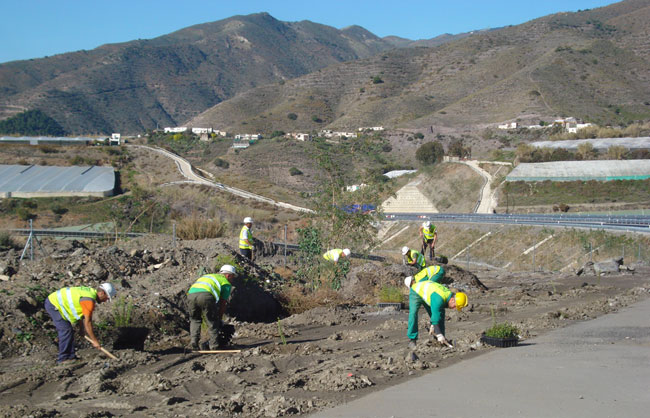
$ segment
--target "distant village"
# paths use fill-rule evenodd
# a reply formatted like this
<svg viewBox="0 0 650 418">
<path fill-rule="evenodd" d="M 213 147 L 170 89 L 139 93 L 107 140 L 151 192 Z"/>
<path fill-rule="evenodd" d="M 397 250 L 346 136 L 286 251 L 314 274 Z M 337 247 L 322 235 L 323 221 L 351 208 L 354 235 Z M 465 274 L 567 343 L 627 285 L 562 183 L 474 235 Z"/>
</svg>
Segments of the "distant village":
<svg viewBox="0 0 650 418">
<path fill-rule="evenodd" d="M 227 132 L 211 128 L 193 127 L 191 128 L 183 126 L 179 127 L 164 127 L 164 133 L 184 133 L 189 131 L 198 136 L 204 141 L 208 141 L 215 137 L 227 137 L 231 136 Z M 341 138 L 356 138 L 360 133 L 369 132 L 383 131 L 385 127 L 379 126 L 374 127 L 361 127 L 354 131 L 350 132 L 326 130 L 320 130 L 317 136 L 328 139 Z M 238 134 L 234 135 L 232 148 L 239 149 L 247 148 L 258 140 L 263 139 L 262 135 L 258 133 L 256 134 Z M 312 140 L 312 135 L 307 133 L 293 132 L 283 134 L 284 137 L 302 141 L 308 141 Z"/>
<path fill-rule="evenodd" d="M 565 128 L 567 132 L 572 133 L 577 133 L 579 130 L 590 127 L 595 125 L 588 123 L 582 123 L 578 122 L 576 118 L 572 117 L 567 117 L 554 120 L 553 122 L 547 125 L 540 125 L 542 124 L 528 126 L 520 125 L 516 122 L 510 122 L 498 125 L 498 129 L 505 130 L 524 129 L 528 129 L 533 130 L 546 128 L 550 126 L 560 126 Z"/>
</svg>

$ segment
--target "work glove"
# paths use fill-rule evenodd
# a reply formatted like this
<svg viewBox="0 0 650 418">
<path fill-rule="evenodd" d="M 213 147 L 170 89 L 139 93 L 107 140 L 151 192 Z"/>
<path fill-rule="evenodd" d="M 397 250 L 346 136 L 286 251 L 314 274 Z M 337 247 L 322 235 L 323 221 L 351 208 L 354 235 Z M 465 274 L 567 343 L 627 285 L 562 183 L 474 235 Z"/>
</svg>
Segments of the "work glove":
<svg viewBox="0 0 650 418">
<path fill-rule="evenodd" d="M 430 325 L 429 331 L 429 335 L 434 335 L 435 331 L 434 325 Z"/>
<path fill-rule="evenodd" d="M 448 347 L 453 348 L 453 345 L 445 338 L 443 334 L 437 334 L 436 337 L 439 343 L 446 345 Z"/>
</svg>

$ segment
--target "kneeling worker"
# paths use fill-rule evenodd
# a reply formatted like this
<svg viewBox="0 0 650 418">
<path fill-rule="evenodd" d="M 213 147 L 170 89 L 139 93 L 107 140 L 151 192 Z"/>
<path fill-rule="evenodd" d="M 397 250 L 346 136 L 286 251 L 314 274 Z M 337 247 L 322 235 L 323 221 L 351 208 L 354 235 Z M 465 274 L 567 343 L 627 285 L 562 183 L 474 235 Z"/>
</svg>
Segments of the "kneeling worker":
<svg viewBox="0 0 650 418">
<path fill-rule="evenodd" d="M 350 257 L 351 252 L 350 249 L 346 248 L 344 249 L 333 249 L 326 252 L 323 256 L 325 260 L 332 261 L 335 263 L 339 263 L 338 262 L 341 257 L 345 258 L 346 257 Z"/>
<path fill-rule="evenodd" d="M 407 279 L 411 278 L 415 284 L 424 281 L 429 281 L 438 283 L 445 275 L 445 271 L 443 267 L 439 265 L 430 266 L 423 269 L 419 272 L 413 276 L 406 277 Z"/>
<path fill-rule="evenodd" d="M 405 285 L 410 289 L 409 296 L 409 315 L 408 328 L 409 348 L 414 349 L 418 336 L 418 313 L 419 309 L 422 304 L 430 317 L 431 325 L 429 333 L 434 334 L 439 342 L 451 347 L 451 345 L 444 336 L 445 330 L 445 308 L 455 308 L 459 311 L 468 304 L 467 295 L 462 292 L 454 293 L 441 284 L 429 281 L 422 281 L 418 283 L 414 283 L 411 277 L 405 278 Z"/>
<path fill-rule="evenodd" d="M 236 277 L 236 269 L 231 265 L 226 264 L 222 266 L 218 274 L 206 274 L 199 278 L 190 288 L 188 292 L 188 297 L 190 316 L 190 345 L 192 350 L 199 350 L 199 343 L 202 320 L 204 316 L 208 327 L 210 351 L 218 349 L 218 336 L 221 325 L 222 318 L 227 306 L 227 301 L 231 293 L 232 282 Z"/>
<path fill-rule="evenodd" d="M 425 268 L 425 257 L 419 252 L 415 250 L 410 249 L 406 245 L 402 249 L 402 254 L 405 258 L 406 263 L 412 266 L 418 267 L 421 269 Z"/>
<path fill-rule="evenodd" d="M 92 322 L 92 316 L 96 303 L 102 303 L 113 298 L 117 292 L 111 283 L 103 283 L 96 289 L 88 287 L 65 287 L 49 295 L 44 304 L 46 310 L 54 322 L 58 335 L 58 345 L 59 351 L 57 359 L 58 363 L 77 359 L 74 344 L 74 332 L 73 325 L 82 318 L 84 319 L 80 324 L 80 332 L 86 334 L 92 341 L 93 348 L 102 349 L 93 331 Z"/>
</svg>

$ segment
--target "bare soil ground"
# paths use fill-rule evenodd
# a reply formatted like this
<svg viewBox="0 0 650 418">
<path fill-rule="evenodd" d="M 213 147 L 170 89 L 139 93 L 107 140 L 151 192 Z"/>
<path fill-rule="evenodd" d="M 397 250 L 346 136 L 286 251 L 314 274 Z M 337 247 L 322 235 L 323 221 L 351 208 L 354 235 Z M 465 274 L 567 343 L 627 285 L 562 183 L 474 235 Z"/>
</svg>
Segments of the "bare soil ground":
<svg viewBox="0 0 650 418">
<path fill-rule="evenodd" d="M 276 294 L 289 281 L 271 271 L 282 264 L 282 258 L 268 247 L 253 264 L 239 258 L 224 240 L 185 241 L 175 248 L 163 240 L 150 238 L 110 246 L 64 241 L 46 243 L 47 258 L 18 265 L 16 249 L 0 253 L 0 270 L 10 279 L 0 282 L 0 414 L 4 416 L 234 416 L 270 417 L 303 414 L 324 409 L 490 350 L 479 342 L 480 335 L 494 320 L 515 322 L 521 329 L 524 339 L 571 322 L 590 319 L 647 297 L 650 291 L 650 268 L 638 265 L 633 273 L 600 277 L 535 273 L 479 272 L 478 276 L 453 265 L 448 266 L 448 286 L 469 292 L 470 306 L 462 312 L 447 311 L 447 331 L 456 348 L 441 347 L 423 332 L 414 353 L 406 347 L 407 310 L 378 309 L 375 296 L 379 287 L 400 285 L 409 269 L 399 264 L 373 264 L 355 261 L 336 302 L 287 317 Z M 50 292 L 66 285 L 95 285 L 106 280 L 116 283 L 119 293 L 135 305 L 132 325 L 150 328 L 143 350 L 113 349 L 111 342 L 112 315 L 116 302 L 98 306 L 94 322 L 104 346 L 118 356 L 120 361 L 111 361 L 79 340 L 81 360 L 65 365 L 55 366 L 56 347 L 54 327 L 42 307 L 43 299 Z M 241 349 L 240 353 L 202 355 L 185 351 L 188 340 L 185 294 L 201 267 L 222 263 L 225 259 L 233 259 L 251 279 L 234 290 L 226 321 L 237 328 L 231 347 Z M 420 311 L 420 330 L 425 331 L 428 318 Z"/>
</svg>

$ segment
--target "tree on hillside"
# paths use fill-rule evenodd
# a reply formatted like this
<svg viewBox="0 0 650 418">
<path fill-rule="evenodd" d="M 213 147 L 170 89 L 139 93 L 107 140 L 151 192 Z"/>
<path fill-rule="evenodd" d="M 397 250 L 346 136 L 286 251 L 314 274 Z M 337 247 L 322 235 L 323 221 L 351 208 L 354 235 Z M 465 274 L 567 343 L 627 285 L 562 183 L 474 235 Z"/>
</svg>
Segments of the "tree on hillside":
<svg viewBox="0 0 650 418">
<path fill-rule="evenodd" d="M 596 156 L 597 152 L 594 148 L 592 144 L 589 142 L 586 142 L 579 144 L 577 148 L 577 155 L 583 160 L 587 160 L 592 159 Z"/>
<path fill-rule="evenodd" d="M 53 119 L 40 110 L 29 110 L 18 114 L 6 120 L 0 122 L 0 133 L 7 134 L 13 134 L 35 136 L 39 135 L 50 136 L 60 136 L 65 135 L 64 129 Z"/>
<path fill-rule="evenodd" d="M 608 148 L 607 153 L 608 158 L 611 159 L 616 160 L 620 160 L 624 159 L 627 152 L 627 150 L 625 147 L 617 145 L 613 145 Z"/>
<path fill-rule="evenodd" d="M 422 163 L 427 165 L 434 164 L 438 162 L 442 161 L 444 154 L 444 149 L 441 143 L 437 141 L 432 141 L 424 144 L 419 147 L 416 151 L 416 159 Z"/>
</svg>

